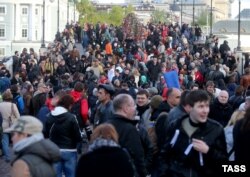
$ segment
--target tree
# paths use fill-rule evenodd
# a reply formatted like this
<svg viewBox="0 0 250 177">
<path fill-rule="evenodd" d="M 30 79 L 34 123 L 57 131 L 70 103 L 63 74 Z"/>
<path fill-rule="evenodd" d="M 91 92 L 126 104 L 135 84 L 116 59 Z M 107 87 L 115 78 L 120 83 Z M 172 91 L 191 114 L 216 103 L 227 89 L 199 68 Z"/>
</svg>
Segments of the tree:
<svg viewBox="0 0 250 177">
<path fill-rule="evenodd" d="M 128 6 L 129 7 L 126 7 L 124 11 L 125 11 L 125 16 L 126 16 L 131 13 L 133 13 L 135 9 L 134 8 L 130 3 Z"/>
<path fill-rule="evenodd" d="M 98 16 L 96 9 L 89 1 L 90 0 L 81 0 L 81 2 L 77 3 L 77 6 L 76 6 L 79 13 L 80 24 L 81 23 L 92 22 L 97 21 L 95 20 L 99 17 Z"/>
<path fill-rule="evenodd" d="M 108 21 L 114 25 L 116 26 L 120 26 L 122 23 L 124 17 L 125 17 L 123 12 L 124 12 L 122 7 L 120 6 L 113 6 L 109 14 L 109 19 Z"/>
<path fill-rule="evenodd" d="M 157 23 L 160 22 L 164 23 L 164 22 L 168 23 L 169 21 L 169 14 L 163 10 L 156 10 L 152 12 L 151 17 L 153 23 Z"/>
<path fill-rule="evenodd" d="M 208 22 L 209 24 L 210 20 L 210 12 L 209 14 L 207 10 L 203 10 L 200 14 L 198 19 L 197 20 L 197 24 L 198 22 L 199 26 L 206 26 Z"/>
<path fill-rule="evenodd" d="M 131 4 L 128 7 L 124 8 L 120 6 L 113 6 L 110 12 L 109 13 L 106 11 L 97 11 L 97 10 L 92 3 L 88 0 L 81 0 L 81 1 L 77 3 L 77 9 L 79 12 L 79 18 L 80 24 L 89 23 L 90 23 L 94 24 L 98 22 L 111 24 L 116 25 L 118 26 L 122 24 L 123 20 L 127 14 L 128 14 L 134 11 L 134 9 Z M 78 0 L 71 0 L 72 2 Z"/>
</svg>

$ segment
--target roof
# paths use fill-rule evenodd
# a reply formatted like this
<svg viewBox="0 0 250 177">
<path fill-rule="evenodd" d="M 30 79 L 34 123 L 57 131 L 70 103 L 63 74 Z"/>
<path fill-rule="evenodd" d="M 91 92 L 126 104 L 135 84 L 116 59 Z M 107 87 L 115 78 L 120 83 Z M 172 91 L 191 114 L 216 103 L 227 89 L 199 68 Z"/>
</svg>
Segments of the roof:
<svg viewBox="0 0 250 177">
<path fill-rule="evenodd" d="M 242 19 L 250 19 L 250 9 L 244 9 L 240 12 L 241 18 Z M 235 18 L 236 19 L 238 19 L 238 15 L 239 16 L 238 14 Z"/>
<path fill-rule="evenodd" d="M 237 35 L 238 31 L 238 20 L 224 20 L 216 22 L 213 26 L 213 33 L 217 34 L 220 33 L 229 34 L 236 33 Z M 241 34 L 250 34 L 250 20 L 241 20 Z"/>
<path fill-rule="evenodd" d="M 181 10 L 179 5 L 174 3 L 175 4 L 171 4 L 170 6 L 170 10 L 172 11 L 175 11 L 176 12 Z"/>
</svg>

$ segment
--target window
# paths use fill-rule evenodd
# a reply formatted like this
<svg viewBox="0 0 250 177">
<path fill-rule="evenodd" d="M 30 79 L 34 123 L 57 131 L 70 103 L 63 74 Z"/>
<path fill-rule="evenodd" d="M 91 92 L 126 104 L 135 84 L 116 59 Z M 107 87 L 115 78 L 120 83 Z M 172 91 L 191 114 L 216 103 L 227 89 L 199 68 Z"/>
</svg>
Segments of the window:
<svg viewBox="0 0 250 177">
<path fill-rule="evenodd" d="M 28 15 L 28 8 L 27 7 L 23 7 L 22 10 L 22 15 Z"/>
<path fill-rule="evenodd" d="M 28 30 L 26 29 L 22 29 L 22 38 L 27 38 L 28 36 Z"/>
<path fill-rule="evenodd" d="M 35 11 L 35 15 L 38 15 L 38 8 L 36 8 Z"/>
<path fill-rule="evenodd" d="M 0 38 L 6 37 L 5 36 L 5 25 L 4 24 L 0 24 Z"/>
<path fill-rule="evenodd" d="M 0 6 L 0 15 L 5 15 L 6 13 L 6 7 L 4 6 Z"/>
<path fill-rule="evenodd" d="M 0 48 L 0 57 L 4 57 L 5 55 L 5 48 Z"/>
</svg>

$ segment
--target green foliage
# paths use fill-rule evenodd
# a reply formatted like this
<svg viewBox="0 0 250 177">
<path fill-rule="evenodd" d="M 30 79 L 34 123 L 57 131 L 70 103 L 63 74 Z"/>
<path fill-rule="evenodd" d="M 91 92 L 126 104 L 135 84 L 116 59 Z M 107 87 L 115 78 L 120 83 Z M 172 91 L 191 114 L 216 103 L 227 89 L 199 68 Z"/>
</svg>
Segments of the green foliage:
<svg viewBox="0 0 250 177">
<path fill-rule="evenodd" d="M 118 26 L 121 25 L 122 22 L 124 17 L 125 17 L 123 8 L 120 6 L 113 6 L 110 13 L 109 14 L 109 22 L 113 24 L 114 25 Z"/>
<path fill-rule="evenodd" d="M 77 10 L 78 10 L 80 15 L 79 18 L 80 24 L 88 23 L 92 23 L 94 24 L 98 22 L 111 24 L 116 25 L 121 25 L 126 15 L 134 11 L 134 9 L 131 4 L 126 8 L 124 8 L 120 6 L 113 6 L 111 10 L 109 12 L 107 11 L 97 11 L 97 10 L 89 0 L 81 0 L 81 1 L 77 3 Z M 73 1 L 75 0 L 71 0 Z"/>
<path fill-rule="evenodd" d="M 135 9 L 134 8 L 130 3 L 127 8 L 125 8 L 124 12 L 125 10 L 125 16 L 126 16 L 131 13 L 134 12 Z"/>
<path fill-rule="evenodd" d="M 153 23 L 157 23 L 160 22 L 164 23 L 164 22 L 168 23 L 169 21 L 169 14 L 168 14 L 163 10 L 155 10 L 151 15 L 151 19 Z"/>
<path fill-rule="evenodd" d="M 201 26 L 206 26 L 208 22 L 208 25 L 210 25 L 210 14 L 207 10 L 203 10 L 200 14 L 198 20 L 197 18 L 197 23 Z"/>
</svg>

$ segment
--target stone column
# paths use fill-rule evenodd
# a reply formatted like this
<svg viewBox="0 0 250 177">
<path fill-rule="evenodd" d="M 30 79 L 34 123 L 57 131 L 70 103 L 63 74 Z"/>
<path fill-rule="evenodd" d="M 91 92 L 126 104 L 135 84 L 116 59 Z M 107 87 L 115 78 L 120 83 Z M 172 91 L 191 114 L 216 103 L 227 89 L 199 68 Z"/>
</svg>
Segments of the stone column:
<svg viewBox="0 0 250 177">
<path fill-rule="evenodd" d="M 14 18 L 16 19 L 15 24 L 16 22 L 15 27 L 15 38 L 14 36 L 15 41 L 20 40 L 21 36 L 21 26 L 20 22 L 21 12 L 21 8 L 19 3 L 15 3 L 15 8 L 16 6 L 15 10 L 16 10 L 15 16 Z"/>
<path fill-rule="evenodd" d="M 34 41 L 35 39 L 35 16 L 36 18 L 35 11 L 35 4 L 33 3 L 29 5 L 29 15 L 28 19 L 29 17 L 28 24 L 28 40 L 30 41 Z"/>
</svg>

